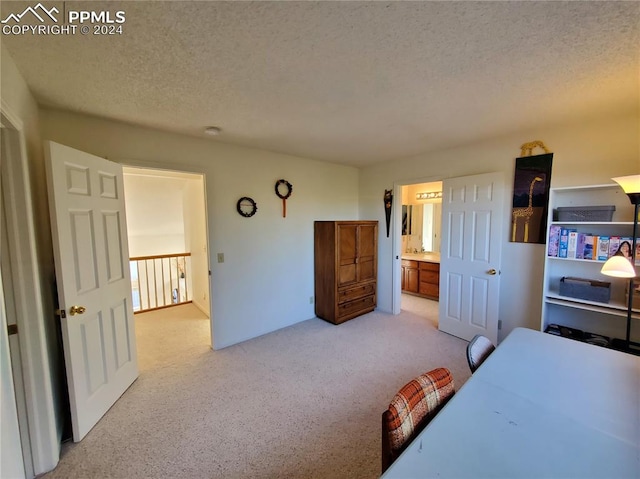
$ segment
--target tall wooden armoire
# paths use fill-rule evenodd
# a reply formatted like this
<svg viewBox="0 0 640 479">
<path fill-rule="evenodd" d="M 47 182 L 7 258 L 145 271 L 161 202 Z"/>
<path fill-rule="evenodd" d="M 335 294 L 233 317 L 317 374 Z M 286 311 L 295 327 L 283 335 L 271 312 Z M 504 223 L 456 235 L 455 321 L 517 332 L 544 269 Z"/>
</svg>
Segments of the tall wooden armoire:
<svg viewBox="0 0 640 479">
<path fill-rule="evenodd" d="M 378 221 L 316 221 L 314 225 L 315 281 L 315 312 L 317 316 L 330 322 L 337 324 L 374 310 L 376 305 Z"/>
</svg>

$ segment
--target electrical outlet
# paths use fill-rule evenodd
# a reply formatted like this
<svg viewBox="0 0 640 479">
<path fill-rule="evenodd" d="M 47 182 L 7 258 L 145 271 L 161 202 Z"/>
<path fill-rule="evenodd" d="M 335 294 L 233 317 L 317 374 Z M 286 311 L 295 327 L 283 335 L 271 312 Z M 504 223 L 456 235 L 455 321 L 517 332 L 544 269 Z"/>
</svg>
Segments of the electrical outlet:
<svg viewBox="0 0 640 479">
<path fill-rule="evenodd" d="M 217 259 L 218 263 L 224 263 L 224 253 L 218 253 L 217 255 Z"/>
<path fill-rule="evenodd" d="M 498 320 L 498 330 L 501 330 L 502 328 L 502 320 Z"/>
<path fill-rule="evenodd" d="M 309 304 L 313 304 L 314 302 L 314 298 L 312 295 L 309 299 Z"/>
</svg>

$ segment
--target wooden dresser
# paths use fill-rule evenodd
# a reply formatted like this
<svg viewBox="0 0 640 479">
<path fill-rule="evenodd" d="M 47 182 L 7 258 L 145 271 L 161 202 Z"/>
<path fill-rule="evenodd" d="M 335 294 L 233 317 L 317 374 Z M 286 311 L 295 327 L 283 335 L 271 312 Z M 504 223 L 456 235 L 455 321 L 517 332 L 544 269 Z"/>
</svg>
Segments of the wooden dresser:
<svg viewBox="0 0 640 479">
<path fill-rule="evenodd" d="M 376 305 L 378 221 L 316 221 L 314 225 L 315 308 L 315 312 L 317 316 L 330 322 L 337 324 L 374 310 Z"/>
</svg>

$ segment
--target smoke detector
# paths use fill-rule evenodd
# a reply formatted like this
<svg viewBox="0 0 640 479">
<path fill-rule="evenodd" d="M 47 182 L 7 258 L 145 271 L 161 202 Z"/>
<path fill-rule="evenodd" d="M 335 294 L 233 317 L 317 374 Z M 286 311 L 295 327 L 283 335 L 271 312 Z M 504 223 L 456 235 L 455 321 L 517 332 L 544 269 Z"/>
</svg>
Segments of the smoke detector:
<svg viewBox="0 0 640 479">
<path fill-rule="evenodd" d="M 221 129 L 221 128 L 214 126 L 208 126 L 210 127 L 206 127 L 204 131 L 206 135 L 211 136 L 216 136 L 220 134 L 222 130 Z"/>
</svg>

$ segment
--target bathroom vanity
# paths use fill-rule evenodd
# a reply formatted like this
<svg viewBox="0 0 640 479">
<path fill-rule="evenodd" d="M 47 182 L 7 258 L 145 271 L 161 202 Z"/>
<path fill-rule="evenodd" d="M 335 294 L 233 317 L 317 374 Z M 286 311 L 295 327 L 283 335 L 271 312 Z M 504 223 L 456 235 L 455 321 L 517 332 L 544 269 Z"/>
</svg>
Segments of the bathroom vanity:
<svg viewBox="0 0 640 479">
<path fill-rule="evenodd" d="M 440 253 L 402 253 L 401 270 L 401 288 L 403 292 L 421 296 L 431 299 L 439 300 L 439 285 L 440 257 Z"/>
</svg>

